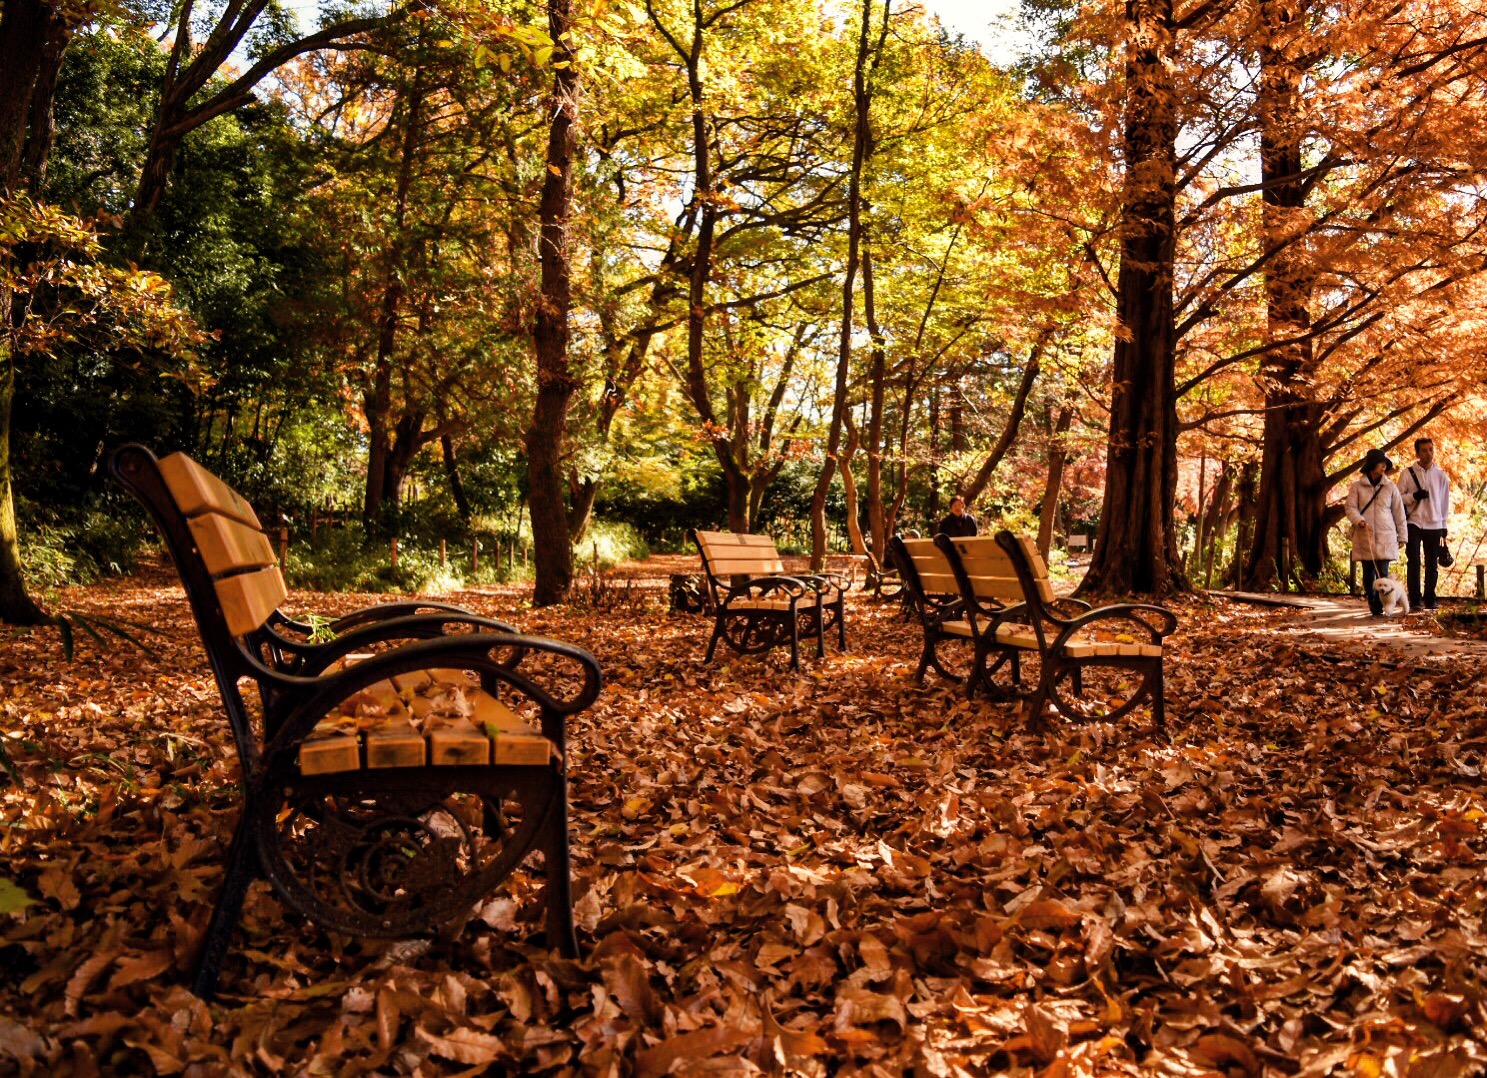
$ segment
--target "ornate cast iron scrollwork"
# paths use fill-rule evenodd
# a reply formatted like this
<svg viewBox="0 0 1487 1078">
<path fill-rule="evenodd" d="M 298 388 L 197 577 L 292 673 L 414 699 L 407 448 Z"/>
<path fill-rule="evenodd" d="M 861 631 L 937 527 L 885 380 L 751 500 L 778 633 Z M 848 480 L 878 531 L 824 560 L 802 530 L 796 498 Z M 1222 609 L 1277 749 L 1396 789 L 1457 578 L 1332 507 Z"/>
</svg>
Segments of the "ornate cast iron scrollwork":
<svg viewBox="0 0 1487 1078">
<path fill-rule="evenodd" d="M 290 905 L 327 926 L 356 935 L 391 937 L 431 933 L 472 909 L 514 869 L 533 845 L 549 807 L 550 793 L 534 789 L 435 797 L 427 794 L 305 791 L 290 796 L 271 813 L 259 814 L 260 836 L 269 873 Z"/>
</svg>

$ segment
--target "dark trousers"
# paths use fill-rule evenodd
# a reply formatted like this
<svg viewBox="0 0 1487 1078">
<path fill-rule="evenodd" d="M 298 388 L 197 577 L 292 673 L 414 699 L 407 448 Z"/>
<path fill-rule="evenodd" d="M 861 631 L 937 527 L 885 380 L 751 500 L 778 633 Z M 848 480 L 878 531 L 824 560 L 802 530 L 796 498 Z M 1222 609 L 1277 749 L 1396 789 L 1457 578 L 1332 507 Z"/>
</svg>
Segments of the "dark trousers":
<svg viewBox="0 0 1487 1078">
<path fill-rule="evenodd" d="M 1381 577 L 1388 577 L 1390 561 L 1386 560 L 1375 561 L 1365 560 L 1361 562 L 1363 569 L 1363 588 L 1371 613 L 1377 616 L 1382 615 L 1383 611 L 1382 602 L 1379 595 L 1374 589 L 1374 582 Z"/>
<path fill-rule="evenodd" d="M 1445 529 L 1425 529 L 1409 523 L 1408 528 L 1406 552 L 1407 558 L 1407 589 L 1412 607 L 1420 605 L 1422 601 L 1433 605 L 1437 600 L 1438 558 L 1440 546 L 1446 534 Z M 1422 554 L 1424 566 L 1424 586 L 1422 594 L 1421 579 Z"/>
</svg>

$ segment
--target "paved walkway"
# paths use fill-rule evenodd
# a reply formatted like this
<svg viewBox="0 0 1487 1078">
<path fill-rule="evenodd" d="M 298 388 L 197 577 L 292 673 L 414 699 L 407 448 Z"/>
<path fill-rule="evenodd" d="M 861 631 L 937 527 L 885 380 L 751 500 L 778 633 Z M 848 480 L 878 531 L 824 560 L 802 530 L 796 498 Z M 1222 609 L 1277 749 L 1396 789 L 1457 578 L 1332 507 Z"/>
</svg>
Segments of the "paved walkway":
<svg viewBox="0 0 1487 1078">
<path fill-rule="evenodd" d="M 1234 592 L 1214 592 L 1216 596 L 1238 601 L 1290 608 L 1296 613 L 1276 631 L 1314 635 L 1327 642 L 1353 646 L 1376 646 L 1381 644 L 1416 659 L 1455 657 L 1487 657 L 1487 641 L 1435 635 L 1420 625 L 1428 615 L 1422 613 L 1404 618 L 1374 619 L 1362 598 L 1286 595 Z"/>
</svg>

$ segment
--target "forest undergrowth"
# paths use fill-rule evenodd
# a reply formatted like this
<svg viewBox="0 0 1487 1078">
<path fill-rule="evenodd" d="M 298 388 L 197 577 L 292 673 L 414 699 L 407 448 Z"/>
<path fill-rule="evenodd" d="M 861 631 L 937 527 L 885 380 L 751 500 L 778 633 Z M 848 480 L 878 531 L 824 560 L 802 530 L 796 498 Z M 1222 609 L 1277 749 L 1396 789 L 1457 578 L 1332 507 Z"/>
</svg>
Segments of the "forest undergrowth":
<svg viewBox="0 0 1487 1078">
<path fill-rule="evenodd" d="M 609 679 L 599 703 L 570 727 L 570 769 L 580 962 L 540 949 L 540 883 L 524 873 L 489 900 L 454 941 L 357 942 L 304 925 L 261 884 L 252 893 L 212 1006 L 183 988 L 216 891 L 238 803 L 232 742 L 180 589 L 162 573 L 67 591 L 67 608 L 154 625 L 153 654 L 85 648 L 71 664 L 47 631 L 0 640 L 0 716 L 23 784 L 0 790 L 0 906 L 0 924 L 0 1073 L 611 1074 L 1288 1074 L 1475 1074 L 1487 1067 L 1487 853 L 1481 773 L 1487 753 L 1487 674 L 1459 658 L 1420 668 L 1272 632 L 1283 612 L 1189 603 L 1169 652 L 1169 735 L 1155 734 L 1145 713 L 1118 725 L 1053 723 L 1031 732 L 1012 704 L 967 701 L 954 685 L 912 683 L 919 634 L 891 607 L 858 600 L 849 607 L 849 651 L 788 671 L 781 655 L 701 664 L 709 623 L 697 615 L 524 608 L 516 592 L 463 592 L 453 600 L 594 651 Z M 295 592 L 287 608 L 333 614 L 361 605 L 362 597 Z"/>
</svg>

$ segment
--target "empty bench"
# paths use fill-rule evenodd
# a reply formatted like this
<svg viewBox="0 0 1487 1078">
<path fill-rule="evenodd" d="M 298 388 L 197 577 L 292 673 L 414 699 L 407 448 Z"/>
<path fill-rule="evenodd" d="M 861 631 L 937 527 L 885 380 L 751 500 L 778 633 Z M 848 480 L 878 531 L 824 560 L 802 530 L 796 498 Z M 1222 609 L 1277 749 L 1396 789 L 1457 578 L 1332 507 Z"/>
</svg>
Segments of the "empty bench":
<svg viewBox="0 0 1487 1078">
<path fill-rule="evenodd" d="M 1111 721 L 1150 701 L 1156 728 L 1165 726 L 1163 638 L 1176 629 L 1176 618 L 1167 608 L 1145 604 L 1119 604 L 1092 609 L 1080 600 L 1055 598 L 1046 565 L 1032 540 L 1002 530 L 993 537 L 951 538 L 942 534 L 935 539 L 953 573 L 963 604 L 966 630 L 975 648 L 968 690 L 973 694 L 978 684 L 992 688 L 991 675 L 1005 663 L 1011 666 L 1014 690 L 1022 693 L 1021 658 L 1035 654 L 1039 660 L 1039 681 L 1030 694 L 1032 721 L 1040 721 L 1047 705 L 1067 717 L 1097 717 Z M 1085 698 L 1084 675 L 1092 669 L 1129 672 L 1138 682 L 1123 700 L 1099 702 Z"/>
<path fill-rule="evenodd" d="M 844 604 L 848 581 L 831 574 L 786 574 L 773 539 L 764 535 L 696 530 L 692 534 L 700 554 L 709 604 L 716 617 L 704 660 L 711 663 L 720 640 L 737 654 L 761 654 L 788 642 L 792 669 L 799 669 L 799 646 L 802 635 L 815 636 L 820 657 L 825 655 L 825 633 L 835 626 L 840 649 L 846 650 Z"/>
<path fill-rule="evenodd" d="M 227 861 L 225 880 L 198 959 L 193 989 L 210 999 L 250 882 L 264 877 L 288 906 L 326 928 L 357 936 L 394 937 L 432 934 L 461 920 L 535 850 L 544 856 L 547 945 L 576 955 L 570 891 L 565 720 L 593 703 L 602 685 L 599 666 L 587 652 L 559 642 L 517 634 L 511 626 L 447 604 L 413 601 L 372 606 L 331 623 L 328 642 L 278 609 L 287 593 L 270 544 L 251 506 L 237 492 L 183 453 L 158 460 L 148 449 L 130 444 L 111 455 L 110 473 L 146 507 L 165 539 L 189 600 L 234 738 L 243 776 L 243 806 Z M 244 685 L 257 690 L 262 723 L 254 723 Z"/>
</svg>

